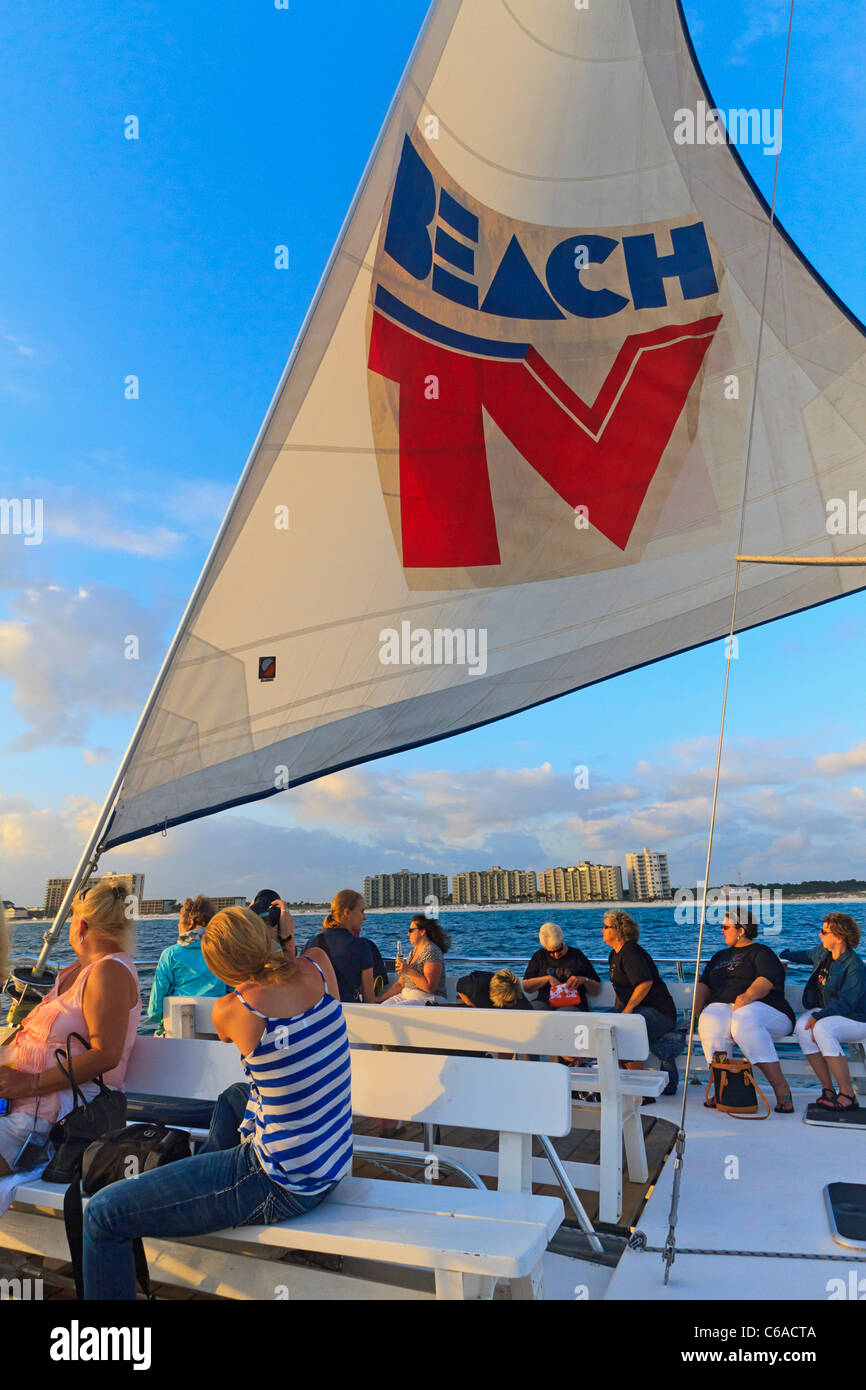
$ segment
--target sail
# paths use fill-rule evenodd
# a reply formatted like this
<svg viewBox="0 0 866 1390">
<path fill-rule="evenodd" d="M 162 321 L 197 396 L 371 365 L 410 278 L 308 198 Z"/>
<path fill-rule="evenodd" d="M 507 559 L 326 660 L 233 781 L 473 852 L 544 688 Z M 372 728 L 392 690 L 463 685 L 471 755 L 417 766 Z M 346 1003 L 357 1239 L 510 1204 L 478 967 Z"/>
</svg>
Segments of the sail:
<svg viewBox="0 0 866 1390">
<path fill-rule="evenodd" d="M 452 735 L 723 635 L 728 630 L 770 214 L 714 113 L 675 0 L 609 0 L 580 9 L 558 0 L 441 0 L 434 4 L 197 592 L 124 779 L 106 842 L 109 846 L 393 752 Z M 851 555 L 863 546 L 854 524 L 827 524 L 862 480 L 866 437 L 866 344 L 863 331 L 780 228 L 773 232 L 743 545 L 744 553 Z M 743 571 L 738 626 L 746 628 L 851 592 L 866 582 L 862 568 L 748 566 Z"/>
</svg>

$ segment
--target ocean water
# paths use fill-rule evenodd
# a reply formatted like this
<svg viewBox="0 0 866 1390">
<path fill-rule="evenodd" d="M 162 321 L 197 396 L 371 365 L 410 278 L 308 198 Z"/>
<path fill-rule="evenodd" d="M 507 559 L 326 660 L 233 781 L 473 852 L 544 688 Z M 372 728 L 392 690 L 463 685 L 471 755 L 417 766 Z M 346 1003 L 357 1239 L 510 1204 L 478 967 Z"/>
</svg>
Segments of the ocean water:
<svg viewBox="0 0 866 1390">
<path fill-rule="evenodd" d="M 521 970 L 538 945 L 538 930 L 542 923 L 550 919 L 561 925 L 567 944 L 578 946 L 595 964 L 600 976 L 605 980 L 607 953 L 600 932 L 606 908 L 573 908 L 529 907 L 517 910 L 442 910 L 440 921 L 453 943 L 445 963 L 452 975 L 475 967 L 461 963 L 468 957 L 495 958 L 494 968 L 508 964 Z M 677 959 L 684 963 L 686 979 L 692 976 L 686 962 L 695 959 L 698 925 L 676 922 L 674 907 L 648 905 L 629 909 L 640 927 L 640 942 L 654 957 L 664 978 L 677 979 Z M 818 944 L 818 928 L 827 912 L 837 910 L 850 913 L 866 935 L 866 901 L 780 903 L 778 919 L 763 926 L 759 938 L 776 951 L 784 947 L 801 949 Z M 413 913 L 369 912 L 364 934 L 375 941 L 386 960 L 394 955 L 398 939 L 408 949 L 407 928 Z M 155 962 L 162 950 L 177 939 L 177 919 L 149 918 L 137 922 L 135 958 Z M 45 923 L 10 924 L 13 928 L 12 955 L 36 955 L 41 945 Z M 296 915 L 296 937 L 301 947 L 321 929 L 322 913 Z M 724 945 L 719 925 L 708 920 L 704 934 L 704 960 Z M 139 971 L 145 1004 L 153 978 L 154 965 L 141 966 Z M 64 942 L 52 959 L 63 965 L 74 959 L 64 932 Z M 807 967 L 790 967 L 793 979 L 808 977 Z M 146 1017 L 140 1031 L 151 1031 Z"/>
</svg>

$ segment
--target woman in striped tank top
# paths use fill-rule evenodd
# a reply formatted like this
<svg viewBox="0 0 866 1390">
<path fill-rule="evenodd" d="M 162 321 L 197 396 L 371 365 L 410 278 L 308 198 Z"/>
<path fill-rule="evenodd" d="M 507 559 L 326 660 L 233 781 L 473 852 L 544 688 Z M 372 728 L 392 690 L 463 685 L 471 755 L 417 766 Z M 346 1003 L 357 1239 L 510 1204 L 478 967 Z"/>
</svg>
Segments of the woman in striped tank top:
<svg viewBox="0 0 866 1390">
<path fill-rule="evenodd" d="M 225 1122 L 245 1089 L 237 1084 L 219 1099 L 207 1143 L 197 1155 L 103 1189 L 90 1200 L 84 1216 L 84 1273 L 86 1299 L 132 1300 L 135 1296 L 134 1237 L 179 1237 L 211 1233 L 226 1228 L 281 1222 L 301 1215 L 320 1204 L 352 1167 L 352 1129 L 349 1045 L 336 981 L 330 962 L 318 951 L 296 960 L 293 949 L 279 950 L 265 921 L 245 908 L 228 908 L 211 919 L 202 941 L 203 956 L 212 972 L 235 990 L 214 1003 L 213 1019 L 219 1037 L 238 1046 L 251 1089 L 242 1124 Z"/>
</svg>

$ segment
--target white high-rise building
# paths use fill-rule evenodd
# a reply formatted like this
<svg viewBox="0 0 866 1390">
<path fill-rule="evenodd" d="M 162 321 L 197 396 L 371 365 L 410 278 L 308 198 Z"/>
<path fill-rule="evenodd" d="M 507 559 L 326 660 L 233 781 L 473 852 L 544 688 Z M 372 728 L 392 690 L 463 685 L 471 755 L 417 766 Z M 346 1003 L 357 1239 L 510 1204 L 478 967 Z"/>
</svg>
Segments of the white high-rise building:
<svg viewBox="0 0 866 1390">
<path fill-rule="evenodd" d="M 392 874 L 381 874 L 364 878 L 364 896 L 367 907 L 374 908 L 397 907 L 423 908 L 431 896 L 442 902 L 448 895 L 448 876 L 431 873 L 420 873 L 404 870 Z"/>
<path fill-rule="evenodd" d="M 622 873 L 618 865 L 598 865 L 582 861 L 578 865 L 550 868 L 539 874 L 539 888 L 549 902 L 590 901 L 620 901 L 623 895 Z"/>
<path fill-rule="evenodd" d="M 630 896 L 633 901 L 648 901 L 658 899 L 669 899 L 671 895 L 667 856 L 665 853 L 656 853 L 645 847 L 640 853 L 627 853 L 626 862 Z"/>
</svg>

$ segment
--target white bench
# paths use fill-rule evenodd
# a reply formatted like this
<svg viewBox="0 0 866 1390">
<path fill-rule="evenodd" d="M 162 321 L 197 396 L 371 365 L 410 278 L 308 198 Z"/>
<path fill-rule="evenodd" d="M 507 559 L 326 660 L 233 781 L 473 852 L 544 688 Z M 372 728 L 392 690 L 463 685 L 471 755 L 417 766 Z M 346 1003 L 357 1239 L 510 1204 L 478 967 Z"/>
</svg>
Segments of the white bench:
<svg viewBox="0 0 866 1390">
<path fill-rule="evenodd" d="M 521 1056 L 582 1056 L 597 1059 L 595 1067 L 571 1072 L 572 1091 L 600 1094 L 599 1104 L 574 1101 L 573 1126 L 600 1129 L 599 1163 L 564 1162 L 565 1173 L 577 1189 L 599 1192 L 599 1220 L 616 1225 L 622 1214 L 623 1146 L 630 1180 L 645 1184 L 649 1175 L 641 1118 L 642 1097 L 660 1094 L 668 1081 L 664 1072 L 621 1069 L 622 1061 L 646 1061 L 649 1053 L 645 1023 L 640 1016 L 541 1010 L 508 1010 L 352 1004 L 343 1006 L 353 1049 L 375 1046 L 429 1048 L 439 1051 L 512 1053 Z M 528 1136 L 512 1148 L 511 1166 L 521 1190 L 530 1191 L 532 1184 L 556 1182 L 546 1157 L 533 1158 Z M 167 1021 L 171 1029 L 183 1023 L 190 1033 L 212 1031 L 210 999 L 170 999 Z M 436 1152 L 460 1160 L 484 1176 L 501 1176 L 499 1156 L 479 1150 L 437 1146 Z M 369 1147 L 390 1147 L 393 1141 L 368 1139 Z M 496 1128 L 484 1125 L 475 1117 L 469 1122 L 472 1128 Z"/>
<path fill-rule="evenodd" d="M 431 1296 L 418 1271 L 432 1271 L 436 1298 L 491 1297 L 497 1280 L 508 1281 L 513 1297 L 530 1298 L 542 1296 L 542 1257 L 564 1214 L 562 1201 L 521 1191 L 514 1179 L 515 1156 L 536 1132 L 564 1135 L 571 1125 L 568 1078 L 561 1066 L 435 1056 L 408 1058 L 400 1054 L 357 1051 L 352 1060 L 353 1109 L 362 1114 L 439 1125 L 479 1123 L 501 1132 L 499 1192 L 346 1177 L 322 1206 L 289 1223 L 226 1230 L 187 1241 L 145 1240 L 154 1280 L 239 1297 L 350 1298 Z M 140 1037 L 133 1048 L 127 1080 L 128 1090 L 209 1100 L 242 1075 L 237 1050 L 220 1042 Z M 0 1247 L 63 1258 L 66 1253 L 65 1231 L 59 1216 L 64 1188 L 38 1181 L 18 1187 L 13 1207 L 0 1220 Z M 266 1257 L 274 1251 L 298 1250 L 346 1256 L 358 1267 L 354 1275 L 334 1275 L 284 1264 Z M 409 1273 L 403 1287 L 386 1282 L 396 1267 Z"/>
</svg>

